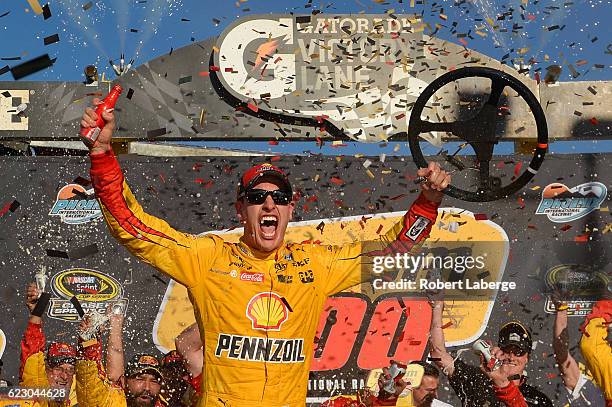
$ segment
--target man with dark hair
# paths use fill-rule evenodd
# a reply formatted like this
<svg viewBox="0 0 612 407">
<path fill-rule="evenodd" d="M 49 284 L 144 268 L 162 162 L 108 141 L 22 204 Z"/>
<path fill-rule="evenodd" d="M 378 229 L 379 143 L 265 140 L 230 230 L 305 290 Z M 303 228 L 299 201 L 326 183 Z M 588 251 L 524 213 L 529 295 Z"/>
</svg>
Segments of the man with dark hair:
<svg viewBox="0 0 612 407">
<path fill-rule="evenodd" d="M 434 405 L 434 402 L 437 397 L 437 392 L 439 384 L 439 370 L 432 364 L 422 361 L 416 361 L 410 363 L 423 366 L 424 372 L 420 385 L 411 390 L 414 407 L 429 407 Z"/>
<path fill-rule="evenodd" d="M 136 354 L 125 366 L 122 338 L 124 316 L 119 313 L 113 313 L 109 306 L 110 320 L 110 328 L 107 352 L 106 369 L 102 362 L 102 339 L 99 331 L 91 340 L 80 340 L 80 358 L 76 364 L 76 389 L 80 407 L 146 407 L 161 406 L 160 391 L 163 380 L 160 363 L 155 356 L 144 354 Z M 87 316 L 82 320 L 79 328 L 80 332 L 90 331 L 91 319 Z"/>
<path fill-rule="evenodd" d="M 214 233 L 198 237 L 177 231 L 164 221 L 146 213 L 131 192 L 111 148 L 111 138 L 115 123 L 113 113 L 106 111 L 101 114 L 106 124 L 99 132 L 95 144 L 89 144 L 92 182 L 107 224 L 113 236 L 133 254 L 186 287 L 204 343 L 205 369 L 200 406 L 303 406 L 305 402 L 309 370 L 313 351 L 312 345 L 320 315 L 328 297 L 372 278 L 372 252 L 387 254 L 411 252 L 426 239 L 436 219 L 438 207 L 443 197 L 442 191 L 450 184 L 450 175 L 435 162 L 416 172 L 423 177 L 422 191 L 401 221 L 375 241 L 336 245 L 304 244 L 285 242 L 285 233 L 295 207 L 292 187 L 286 172 L 266 162 L 248 169 L 240 179 L 235 209 L 244 231 L 239 243 L 230 243 Z M 88 107 L 82 117 L 81 126 L 88 129 L 96 127 L 97 113 Z"/>
<path fill-rule="evenodd" d="M 432 318 L 430 338 L 431 348 L 431 356 L 448 377 L 451 386 L 465 407 L 481 407 L 485 406 L 498 407 L 553 407 L 550 399 L 536 388 L 527 384 L 527 379 L 524 373 L 532 348 L 532 339 L 529 330 L 517 321 L 508 322 L 499 330 L 498 345 L 490 350 L 492 358 L 501 361 L 501 366 L 492 370 L 488 369 L 482 355 L 480 368 L 466 363 L 460 359 L 452 357 L 446 349 L 442 318 L 444 301 L 432 301 Z"/>
</svg>

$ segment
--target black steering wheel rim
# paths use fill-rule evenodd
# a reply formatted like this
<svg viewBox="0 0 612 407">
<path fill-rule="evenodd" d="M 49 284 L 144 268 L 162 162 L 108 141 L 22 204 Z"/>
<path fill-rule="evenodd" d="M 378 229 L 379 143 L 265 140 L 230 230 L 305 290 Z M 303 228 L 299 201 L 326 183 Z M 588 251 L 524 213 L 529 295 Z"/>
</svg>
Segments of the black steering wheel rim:
<svg viewBox="0 0 612 407">
<path fill-rule="evenodd" d="M 444 74 L 433 81 L 425 88 L 416 101 L 411 112 L 407 134 L 412 157 L 418 168 L 424 168 L 428 166 L 419 144 L 419 135 L 424 132 L 421 129 L 421 114 L 426 104 L 435 92 L 447 84 L 463 78 L 472 77 L 483 77 L 492 80 L 492 93 L 495 85 L 502 83 L 513 89 L 525 100 L 531 111 L 536 123 L 537 135 L 537 146 L 528 167 L 511 183 L 498 189 L 486 191 L 469 191 L 450 185 L 442 192 L 448 195 L 465 201 L 476 202 L 484 202 L 498 200 L 512 195 L 528 183 L 538 171 L 544 159 L 548 144 L 548 133 L 545 115 L 538 100 L 525 84 L 510 74 L 494 69 L 486 67 L 465 67 Z"/>
</svg>

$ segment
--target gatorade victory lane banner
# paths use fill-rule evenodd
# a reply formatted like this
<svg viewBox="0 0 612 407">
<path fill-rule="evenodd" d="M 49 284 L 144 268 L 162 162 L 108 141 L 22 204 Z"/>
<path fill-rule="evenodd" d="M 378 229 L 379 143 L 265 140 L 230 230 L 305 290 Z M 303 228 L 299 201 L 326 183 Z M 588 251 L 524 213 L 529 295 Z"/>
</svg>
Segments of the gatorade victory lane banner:
<svg viewBox="0 0 612 407">
<path fill-rule="evenodd" d="M 452 351 L 471 347 L 471 343 L 481 337 L 496 341 L 500 326 L 511 319 L 519 320 L 532 329 L 535 347 L 527 370 L 529 379 L 554 400 L 561 383 L 552 354 L 553 308 L 548 294 L 555 285 L 575 289 L 570 306 L 570 344 L 573 356 L 580 362 L 578 326 L 598 296 L 610 286 L 611 229 L 609 209 L 610 155 L 549 156 L 533 181 L 521 193 L 501 201 L 478 204 L 445 198 L 420 261 L 391 269 L 382 262 L 371 266 L 386 276 L 330 298 L 319 321 L 309 386 L 309 402 L 318 402 L 334 394 L 352 394 L 367 384 L 372 371 L 388 365 L 391 360 L 406 361 L 427 358 L 431 310 L 422 288 L 439 281 L 454 283 L 446 298 L 445 337 Z M 44 326 L 48 340 L 74 341 L 79 316 L 69 299 L 76 295 L 85 310 L 105 310 L 109 303 L 122 300 L 127 307 L 125 342 L 127 356 L 156 348 L 163 353 L 174 347 L 174 338 L 195 319 L 184 288 L 133 257 L 108 234 L 90 183 L 87 157 L 2 157 L 0 228 L 0 299 L 4 316 L 0 320 L 0 349 L 7 377 L 15 383 L 18 367 L 20 338 L 26 326 L 25 287 L 44 266 L 50 278 L 47 289 L 52 297 Z M 355 240 L 374 240 L 402 216 L 419 193 L 412 180 L 416 169 L 410 158 L 290 156 L 272 158 L 272 162 L 288 172 L 299 196 L 293 221 L 287 231 L 287 240 L 342 244 Z M 194 234 L 214 232 L 233 242 L 242 234 L 233 206 L 239 174 L 258 161 L 244 158 L 156 158 L 123 156 L 119 160 L 135 196 L 148 213 L 164 218 L 177 229 Z M 506 177 L 511 178 L 530 157 L 499 157 L 494 165 Z M 455 405 L 459 400 L 442 383 L 440 399 Z M 308 284 L 310 276 L 306 266 L 298 281 L 285 281 L 289 284 Z M 424 267 L 427 258 L 441 258 L 440 263 Z M 461 357 L 477 362 L 470 351 Z"/>
</svg>

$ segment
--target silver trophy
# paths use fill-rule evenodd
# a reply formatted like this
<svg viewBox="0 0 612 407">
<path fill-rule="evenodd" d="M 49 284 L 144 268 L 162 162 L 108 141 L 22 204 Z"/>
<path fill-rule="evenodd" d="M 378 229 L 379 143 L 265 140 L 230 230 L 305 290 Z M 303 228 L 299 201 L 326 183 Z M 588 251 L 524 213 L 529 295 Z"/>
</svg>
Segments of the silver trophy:
<svg viewBox="0 0 612 407">
<path fill-rule="evenodd" d="M 112 315 L 123 315 L 125 311 L 125 302 L 119 301 L 112 305 L 110 313 L 105 314 L 95 311 L 89 311 L 86 315 L 89 319 L 90 324 L 88 328 L 84 331 L 80 332 L 80 336 L 83 341 L 87 341 L 95 338 L 102 328 L 110 319 Z"/>
<path fill-rule="evenodd" d="M 39 292 L 39 297 L 44 292 L 49 278 L 46 272 L 46 267 L 41 265 L 41 269 L 35 273 L 35 281 L 37 288 Z"/>
</svg>

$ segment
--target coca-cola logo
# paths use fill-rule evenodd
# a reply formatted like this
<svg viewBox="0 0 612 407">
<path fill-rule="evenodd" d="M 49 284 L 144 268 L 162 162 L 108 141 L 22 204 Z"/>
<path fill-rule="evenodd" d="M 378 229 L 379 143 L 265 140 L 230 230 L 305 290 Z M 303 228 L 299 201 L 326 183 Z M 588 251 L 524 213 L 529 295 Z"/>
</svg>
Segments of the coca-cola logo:
<svg viewBox="0 0 612 407">
<path fill-rule="evenodd" d="M 242 281 L 255 282 L 263 282 L 264 280 L 264 274 L 262 273 L 245 272 L 241 272 L 240 276 L 240 280 Z"/>
</svg>

